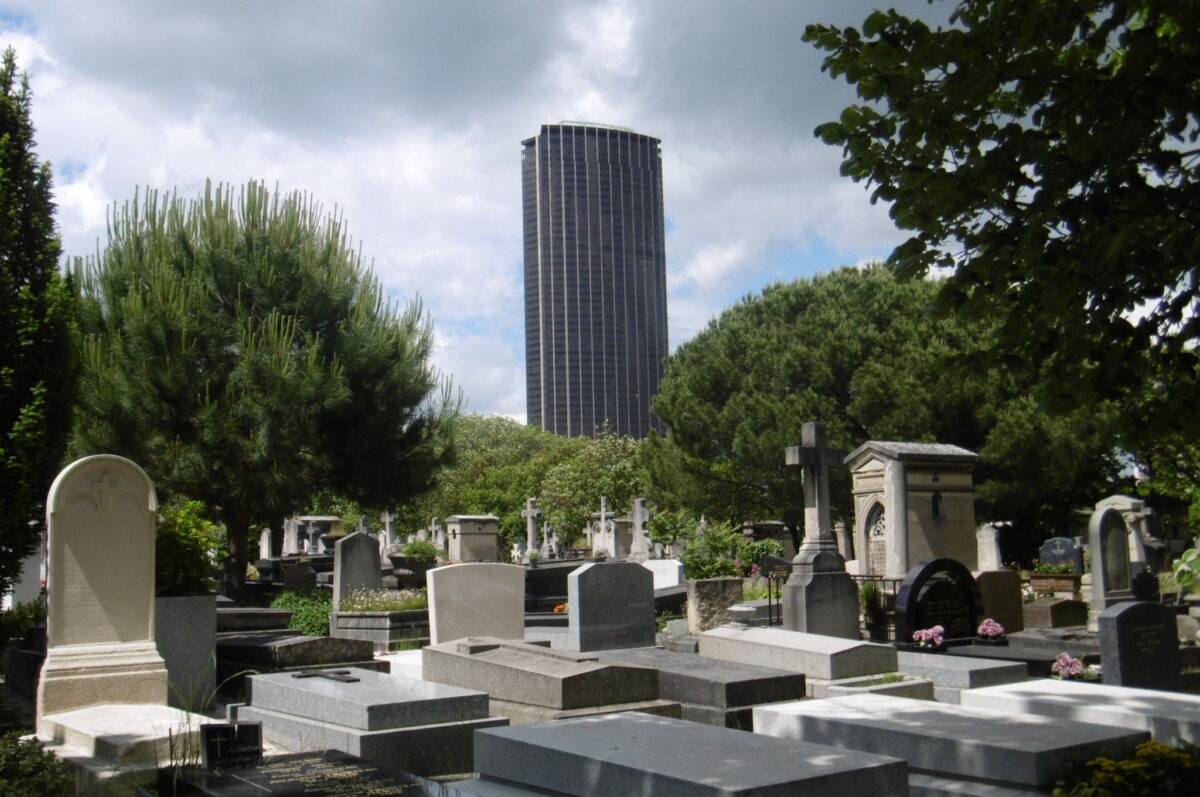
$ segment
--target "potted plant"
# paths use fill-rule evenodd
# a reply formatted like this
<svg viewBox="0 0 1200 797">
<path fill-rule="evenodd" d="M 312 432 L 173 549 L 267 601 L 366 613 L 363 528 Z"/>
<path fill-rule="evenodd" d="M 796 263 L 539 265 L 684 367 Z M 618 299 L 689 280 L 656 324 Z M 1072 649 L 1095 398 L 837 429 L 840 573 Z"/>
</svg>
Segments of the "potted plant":
<svg viewBox="0 0 1200 797">
<path fill-rule="evenodd" d="M 399 583 L 420 586 L 425 584 L 425 573 L 437 564 L 439 550 L 434 543 L 423 540 L 415 540 L 404 545 L 398 553 L 391 553 L 388 557 L 394 568 L 394 573 Z"/>
<path fill-rule="evenodd" d="M 977 633 L 978 637 L 975 641 L 975 644 L 988 645 L 1007 645 L 1006 633 L 1004 627 L 992 618 L 987 618 L 977 627 Z"/>
<path fill-rule="evenodd" d="M 886 610 L 883 593 L 876 581 L 866 580 L 859 585 L 859 597 L 864 621 L 870 641 L 887 641 L 887 629 Z"/>
<path fill-rule="evenodd" d="M 536 568 L 539 560 L 539 552 L 531 550 L 527 555 L 527 560 L 531 568 Z"/>
</svg>

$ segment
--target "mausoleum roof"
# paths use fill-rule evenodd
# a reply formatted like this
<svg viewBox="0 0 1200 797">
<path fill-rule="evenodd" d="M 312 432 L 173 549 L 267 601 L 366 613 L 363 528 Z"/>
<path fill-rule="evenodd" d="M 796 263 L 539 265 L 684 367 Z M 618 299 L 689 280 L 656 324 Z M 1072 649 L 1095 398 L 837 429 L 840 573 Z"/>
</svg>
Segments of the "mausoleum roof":
<svg viewBox="0 0 1200 797">
<path fill-rule="evenodd" d="M 886 441 L 867 441 L 845 457 L 844 464 L 851 464 L 870 454 L 880 455 L 885 458 L 908 462 L 921 461 L 955 463 L 976 463 L 980 458 L 978 453 L 956 445 L 940 443 L 925 443 Z"/>
</svg>

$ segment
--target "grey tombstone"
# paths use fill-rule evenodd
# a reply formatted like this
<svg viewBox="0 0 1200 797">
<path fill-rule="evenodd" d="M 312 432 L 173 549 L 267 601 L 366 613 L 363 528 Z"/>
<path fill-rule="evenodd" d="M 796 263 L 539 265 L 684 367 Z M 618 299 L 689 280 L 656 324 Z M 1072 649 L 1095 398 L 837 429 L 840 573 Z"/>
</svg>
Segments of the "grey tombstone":
<svg viewBox="0 0 1200 797">
<path fill-rule="evenodd" d="M 583 565 L 568 574 L 568 649 L 584 652 L 595 650 L 648 646 L 655 645 L 655 619 L 653 574 L 636 562 L 602 562 Z"/>
<path fill-rule="evenodd" d="M 727 577 L 704 579 L 692 579 L 687 581 L 687 613 L 688 633 L 693 636 L 724 624 L 728 619 L 727 612 L 730 607 L 742 601 L 743 591 L 743 582 L 741 578 Z"/>
<path fill-rule="evenodd" d="M 647 506 L 646 498 L 637 498 L 634 502 L 633 508 L 628 519 L 631 536 L 629 554 L 628 558 L 634 561 L 644 561 L 650 558 L 651 552 L 648 524 L 653 519 L 653 514 Z"/>
<path fill-rule="evenodd" d="M 1005 628 L 1006 633 L 1014 633 L 1024 630 L 1024 606 L 1020 576 L 1015 570 L 995 570 L 978 573 L 975 577 L 982 597 L 982 616 L 994 619 Z"/>
<path fill-rule="evenodd" d="M 1054 537 L 1045 541 L 1039 550 L 1039 561 L 1044 564 L 1056 565 L 1071 564 L 1074 573 L 1084 573 L 1083 549 L 1074 539 L 1066 537 Z"/>
<path fill-rule="evenodd" d="M 1096 611 L 1102 611 L 1115 603 L 1128 600 L 1132 595 L 1126 524 L 1121 514 L 1116 510 L 1106 509 L 1092 513 L 1089 525 L 1089 544 L 1092 555 L 1092 608 Z"/>
<path fill-rule="evenodd" d="M 802 427 L 802 445 L 788 448 L 785 453 L 786 464 L 803 467 L 805 540 L 795 558 L 793 573 L 785 588 L 782 603 L 783 624 L 789 630 L 858 639 L 858 593 L 853 581 L 845 570 L 845 562 L 833 537 L 829 514 L 828 469 L 831 464 L 840 464 L 844 453 L 827 447 L 825 425 L 821 423 L 804 423 Z"/>
<path fill-rule="evenodd" d="M 435 568 L 426 572 L 429 606 L 428 610 L 431 644 L 438 644 L 469 636 L 493 635 L 500 638 L 521 639 L 524 633 L 525 567 L 520 565 L 493 563 L 464 563 Z"/>
<path fill-rule="evenodd" d="M 378 543 L 374 537 L 361 529 L 336 541 L 334 554 L 333 593 L 333 612 L 340 611 L 340 602 L 354 590 L 363 588 L 378 589 L 381 585 L 381 576 Z"/>
<path fill-rule="evenodd" d="M 977 563 L 979 571 L 997 571 L 1003 569 L 1003 559 L 1000 542 L 1000 528 L 993 524 L 984 524 L 976 531 Z"/>
<path fill-rule="evenodd" d="M 1169 608 L 1157 604 L 1142 602 L 1122 602 L 1107 609 L 1099 616 L 1099 629 L 1102 671 L 1104 684 L 1155 689 L 1174 689 L 1178 687 L 1182 663 L 1177 638 L 1175 615 Z"/>
</svg>

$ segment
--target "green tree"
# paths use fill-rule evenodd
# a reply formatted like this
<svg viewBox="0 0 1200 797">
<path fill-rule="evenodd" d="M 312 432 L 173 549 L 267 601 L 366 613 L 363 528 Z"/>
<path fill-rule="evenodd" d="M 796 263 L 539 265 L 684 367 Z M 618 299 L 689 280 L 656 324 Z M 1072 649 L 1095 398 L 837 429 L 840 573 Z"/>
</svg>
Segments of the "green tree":
<svg viewBox="0 0 1200 797">
<path fill-rule="evenodd" d="M 340 216 L 327 216 L 308 195 L 275 193 L 252 181 L 240 189 L 211 185 L 193 201 L 151 192 L 111 211 L 107 249 L 80 274 L 84 375 L 73 445 L 78 453 L 104 451 L 127 456 L 142 465 L 162 490 L 204 502 L 228 531 L 223 584 L 228 595 L 240 593 L 252 531 L 277 522 L 321 487 L 368 507 L 396 504 L 425 489 L 447 453 L 447 431 L 458 405 L 430 365 L 431 327 L 418 302 L 399 308 L 386 299 L 379 284 L 350 243 Z"/>
<path fill-rule="evenodd" d="M 1124 432 L 1134 448 L 1168 430 L 1196 437 L 1200 416 L 1195 410 L 1198 384 L 1200 189 L 1200 35 L 1200 3 L 1171 0 L 961 0 L 944 30 L 890 11 L 875 11 L 859 29 L 810 24 L 803 38 L 828 53 L 823 69 L 855 86 L 862 101 L 815 131 L 825 142 L 843 147 L 842 174 L 874 186 L 872 198 L 887 201 L 895 224 L 914 233 L 887 260 L 900 275 L 922 276 L 937 268 L 950 270 L 937 297 L 938 310 L 996 320 L 991 343 L 972 353 L 980 363 L 1027 372 L 1037 381 L 1040 402 L 1065 411 L 1106 399 L 1120 400 Z"/>
<path fill-rule="evenodd" d="M 0 65 L 0 479 L 5 493 L 0 505 L 0 593 L 7 592 L 19 574 L 22 560 L 35 550 L 44 522 L 44 501 L 56 472 L 60 468 L 69 433 L 78 371 L 73 337 L 75 307 L 71 289 L 57 271 L 60 246 L 53 220 L 52 180 L 49 164 L 38 163 L 34 149 L 34 129 L 30 118 L 31 94 L 27 76 L 17 74 L 15 52 L 8 48 Z"/>
<path fill-rule="evenodd" d="M 465 414 L 454 426 L 454 460 L 439 470 L 433 489 L 417 497 L 401 508 L 399 521 L 403 528 L 412 529 L 426 526 L 431 518 L 442 518 L 454 514 L 493 514 L 500 518 L 500 535 L 505 544 L 526 538 L 526 521 L 520 514 L 528 498 L 541 498 L 546 473 L 586 445 L 582 438 L 566 438 L 496 415 Z"/>
<path fill-rule="evenodd" d="M 991 328 L 924 315 L 939 286 L 926 280 L 899 281 L 886 268 L 844 269 L 808 280 L 770 286 L 725 312 L 669 358 L 654 410 L 669 428 L 666 437 L 650 436 L 642 454 L 658 503 L 727 521 L 780 518 L 798 532 L 801 496 L 798 469 L 784 466 L 784 449 L 799 442 L 804 421 L 826 422 L 831 445 L 850 450 L 869 439 L 954 443 L 982 452 L 979 517 L 1038 523 L 1043 528 L 1067 528 L 1076 503 L 1091 503 L 1096 488 L 1116 473 L 1104 416 L 1089 409 L 1058 423 L 1041 415 L 1007 374 L 958 374 L 940 367 L 950 356 L 972 352 L 987 338 Z M 835 514 L 850 518 L 848 474 L 834 469 Z"/>
<path fill-rule="evenodd" d="M 646 481 L 641 462 L 641 442 L 633 438 L 615 434 L 606 426 L 595 439 L 580 438 L 583 442 L 570 458 L 550 470 L 544 479 L 542 494 L 545 519 L 553 525 L 560 526 L 566 531 L 568 545 L 572 534 L 581 533 L 593 512 L 598 511 L 601 497 L 606 497 L 609 511 L 623 513 L 631 510 L 634 499 L 645 493 Z"/>
</svg>

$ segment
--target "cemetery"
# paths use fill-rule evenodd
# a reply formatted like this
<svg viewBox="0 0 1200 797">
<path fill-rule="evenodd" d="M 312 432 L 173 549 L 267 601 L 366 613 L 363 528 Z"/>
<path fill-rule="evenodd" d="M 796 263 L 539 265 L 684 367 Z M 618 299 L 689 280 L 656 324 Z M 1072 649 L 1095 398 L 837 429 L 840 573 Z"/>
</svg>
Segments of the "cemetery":
<svg viewBox="0 0 1200 797">
<path fill-rule="evenodd" d="M 241 795 L 234 783 L 290 784 L 360 778 L 364 784 L 460 795 L 583 794 L 1044 794 L 1089 760 L 1131 758 L 1150 738 L 1167 746 L 1200 742 L 1200 696 L 1195 621 L 1137 577 L 1145 566 L 1121 512 L 1108 500 L 1093 510 L 1085 539 L 1051 538 L 1042 547 L 1040 561 L 1081 579 L 1036 579 L 1008 569 L 976 570 L 956 558 L 968 542 L 978 547 L 973 565 L 994 560 L 994 530 L 961 528 L 947 551 L 927 528 L 907 539 L 884 524 L 877 570 L 841 553 L 860 549 L 830 521 L 829 471 L 864 456 L 830 450 L 817 423 L 785 459 L 804 470 L 805 536 L 792 561 L 765 554 L 752 576 L 689 578 L 646 536 L 652 510 L 640 499 L 626 528 L 604 501 L 584 532 L 585 555 L 536 541 L 537 504 L 526 503 L 529 540 L 505 562 L 494 516 L 458 515 L 406 537 L 388 524 L 339 533 L 337 516 L 291 517 L 279 556 L 264 533 L 253 596 L 242 605 L 211 595 L 186 621 L 155 622 L 155 487 L 136 463 L 112 455 L 87 456 L 64 469 L 49 491 L 45 641 L 30 631 L 6 652 L 5 690 L 29 700 L 33 736 L 66 767 L 80 788 L 102 793 Z M 896 454 L 910 480 L 920 463 L 970 463 L 962 452 L 881 443 L 863 451 Z M 286 609 L 253 605 L 288 592 L 324 597 Z M 886 563 L 917 547 L 923 557 L 890 583 Z M 397 551 L 427 541 L 438 553 L 424 568 Z M 970 496 L 969 470 L 955 480 L 957 494 Z M 878 520 L 879 499 L 856 503 Z M 909 513 L 909 532 L 930 520 Z M 288 568 L 305 568 L 303 588 Z M 886 634 L 870 626 L 883 612 Z M 425 588 L 410 586 L 419 568 Z"/>
</svg>

